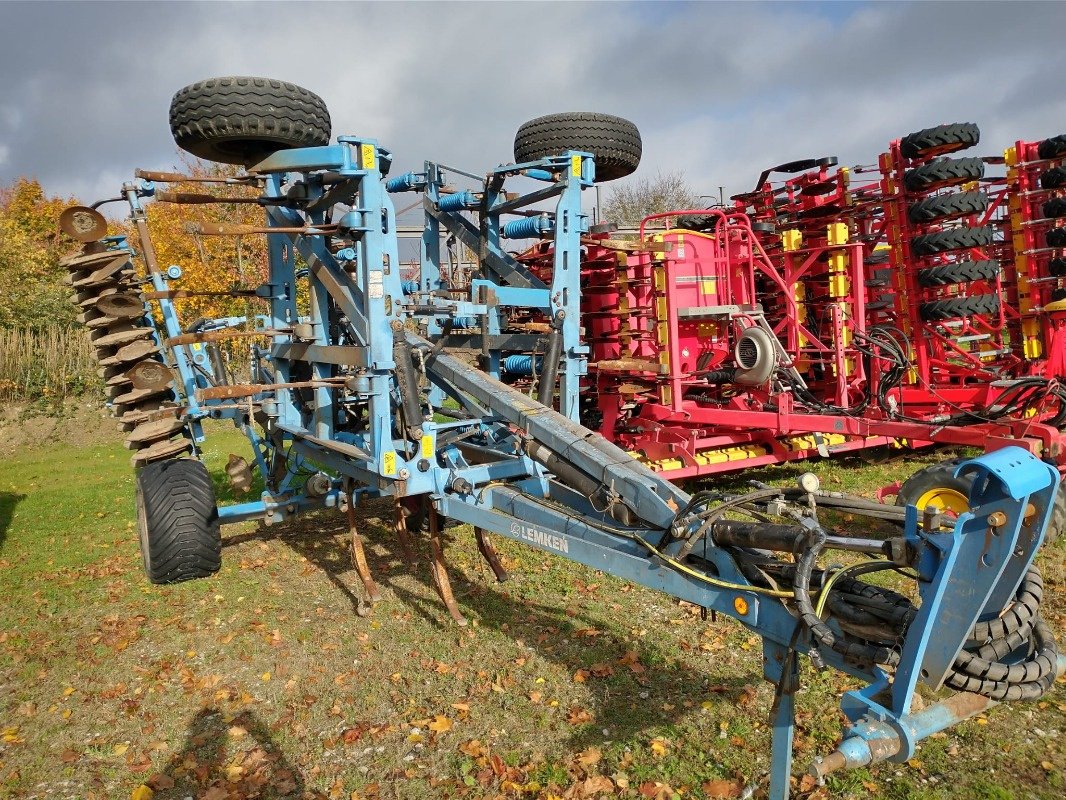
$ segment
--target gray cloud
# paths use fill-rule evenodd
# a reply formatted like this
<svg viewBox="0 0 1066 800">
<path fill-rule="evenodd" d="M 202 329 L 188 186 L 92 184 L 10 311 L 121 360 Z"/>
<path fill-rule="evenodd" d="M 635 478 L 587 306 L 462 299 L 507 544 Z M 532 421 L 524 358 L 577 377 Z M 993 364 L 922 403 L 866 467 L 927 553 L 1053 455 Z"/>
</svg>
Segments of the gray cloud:
<svg viewBox="0 0 1066 800">
<path fill-rule="evenodd" d="M 890 139 L 939 122 L 973 120 L 983 126 L 982 152 L 995 153 L 1018 138 L 1038 138 L 1066 131 L 1066 98 L 1056 86 L 1066 61 L 1057 39 L 1066 11 L 1060 4 L 891 3 L 887 4 L 357 3 L 0 3 L 0 183 L 21 175 L 37 176 L 49 192 L 91 199 L 112 194 L 135 167 L 170 168 L 178 159 L 167 128 L 168 101 L 177 88 L 213 74 L 261 74 L 297 82 L 321 94 L 330 106 L 335 132 L 373 136 L 395 152 L 398 169 L 417 168 L 426 157 L 479 171 L 509 159 L 513 132 L 525 119 L 553 111 L 587 109 L 619 114 L 636 121 L 646 141 L 642 173 L 681 170 L 701 193 L 743 191 L 769 165 L 800 157 L 834 154 L 845 163 L 872 162 Z"/>
</svg>

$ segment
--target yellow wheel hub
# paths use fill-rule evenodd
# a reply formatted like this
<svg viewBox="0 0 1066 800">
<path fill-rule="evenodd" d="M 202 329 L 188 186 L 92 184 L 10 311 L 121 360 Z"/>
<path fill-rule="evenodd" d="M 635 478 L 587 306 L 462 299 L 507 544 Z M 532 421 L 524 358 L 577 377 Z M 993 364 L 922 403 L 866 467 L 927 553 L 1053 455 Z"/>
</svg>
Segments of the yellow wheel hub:
<svg viewBox="0 0 1066 800">
<path fill-rule="evenodd" d="M 932 506 L 956 516 L 969 510 L 969 501 L 967 496 L 957 490 L 944 487 L 939 487 L 928 490 L 917 499 L 915 505 L 919 510 L 923 510 L 927 507 Z"/>
</svg>

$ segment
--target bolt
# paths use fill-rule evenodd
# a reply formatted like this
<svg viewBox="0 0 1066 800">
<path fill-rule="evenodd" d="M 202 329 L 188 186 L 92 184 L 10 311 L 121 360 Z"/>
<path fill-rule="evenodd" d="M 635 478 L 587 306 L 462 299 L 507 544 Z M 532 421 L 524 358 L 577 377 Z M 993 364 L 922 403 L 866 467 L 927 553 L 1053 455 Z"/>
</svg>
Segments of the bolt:
<svg viewBox="0 0 1066 800">
<path fill-rule="evenodd" d="M 992 527 L 1001 527 L 1007 523 L 1007 518 L 1006 514 L 1000 511 L 995 511 L 988 516 L 988 524 Z"/>
</svg>

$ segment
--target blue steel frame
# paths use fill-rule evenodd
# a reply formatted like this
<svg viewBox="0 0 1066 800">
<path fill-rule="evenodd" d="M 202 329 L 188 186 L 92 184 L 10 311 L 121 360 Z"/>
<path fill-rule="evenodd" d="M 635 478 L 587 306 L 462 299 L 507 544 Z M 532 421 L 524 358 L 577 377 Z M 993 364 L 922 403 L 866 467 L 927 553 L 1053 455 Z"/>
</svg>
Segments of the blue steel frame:
<svg viewBox="0 0 1066 800">
<path fill-rule="evenodd" d="M 260 355 L 277 382 L 317 380 L 307 393 L 280 387 L 253 398 L 268 419 L 266 436 L 259 437 L 248 410 L 197 395 L 218 382 L 193 345 L 165 346 L 182 331 L 171 301 L 162 299 L 160 341 L 175 371 L 197 441 L 204 417 L 230 418 L 247 433 L 268 488 L 260 500 L 219 508 L 221 522 L 259 518 L 274 522 L 305 507 L 334 507 L 355 481 L 367 495 L 427 495 L 443 515 L 728 615 L 764 638 L 764 675 L 775 684 L 770 798 L 788 798 L 798 654 L 811 650 L 810 637 L 789 605 L 748 582 L 729 551 L 704 538 L 677 567 L 682 540 L 670 533 L 689 497 L 617 448 L 576 424 L 578 392 L 586 355 L 579 333 L 581 235 L 587 228 L 579 198 L 596 174 L 592 155 L 578 152 L 490 171 L 480 192 L 449 192 L 439 164 L 383 183 L 391 156 L 373 140 L 342 136 L 335 145 L 278 152 L 250 170 L 263 179 L 269 228 L 269 278 L 256 292 L 269 303 L 269 314 L 254 321 L 258 328 L 281 332 Z M 1058 482 L 1058 472 L 1019 448 L 1008 448 L 966 462 L 958 469 L 975 474 L 970 511 L 959 518 L 952 533 L 923 531 L 913 507 L 907 513 L 904 535 L 919 574 L 922 609 L 906 633 L 900 666 L 893 677 L 875 665 L 850 664 L 832 650 L 822 654 L 828 665 L 867 681 L 867 688 L 846 694 L 842 707 L 854 723 L 835 758 L 847 767 L 886 758 L 908 759 L 919 739 L 992 704 L 982 698 L 963 706 L 946 701 L 914 714 L 909 705 L 917 682 L 938 688 L 976 620 L 997 613 L 1014 591 L 1040 544 Z M 561 410 L 549 409 L 499 381 L 506 308 L 538 309 L 558 322 L 562 337 Z M 423 191 L 426 217 L 418 288 L 402 286 L 391 191 Z M 629 506 L 641 523 L 622 524 L 580 492 L 564 485 L 527 451 L 532 439 L 598 479 Z M 400 426 L 396 354 L 405 348 L 417 359 L 430 386 L 417 442 Z M 478 317 L 488 356 L 481 371 L 444 352 L 407 325 L 418 322 L 426 336 L 440 335 L 446 321 Z M 472 282 L 470 299 L 451 297 L 442 278 L 440 239 L 445 230 L 476 252 L 484 272 Z M 557 251 L 551 284 L 543 283 L 501 248 L 502 237 L 551 236 Z M 331 474 L 332 486 L 324 496 L 311 497 L 298 486 L 293 466 L 276 482 L 271 469 L 294 453 Z M 546 183 L 543 188 L 520 197 L 503 192 L 505 179 L 521 174 Z M 457 400 L 468 417 L 449 422 L 434 421 L 445 398 Z M 144 215 L 140 200 L 153 192 L 145 183 L 125 187 L 133 215 Z M 165 292 L 181 270 L 151 276 L 153 288 Z M 455 434 L 471 434 L 478 459 L 454 442 Z M 534 204 L 557 198 L 553 213 L 528 213 Z M 210 323 L 218 329 L 248 323 L 235 317 Z M 306 286 L 307 308 L 297 301 L 299 287 Z M 365 423 L 353 430 L 355 415 L 365 414 Z M 349 207 L 335 223 L 337 203 Z M 501 219 L 518 212 L 518 224 Z"/>
</svg>

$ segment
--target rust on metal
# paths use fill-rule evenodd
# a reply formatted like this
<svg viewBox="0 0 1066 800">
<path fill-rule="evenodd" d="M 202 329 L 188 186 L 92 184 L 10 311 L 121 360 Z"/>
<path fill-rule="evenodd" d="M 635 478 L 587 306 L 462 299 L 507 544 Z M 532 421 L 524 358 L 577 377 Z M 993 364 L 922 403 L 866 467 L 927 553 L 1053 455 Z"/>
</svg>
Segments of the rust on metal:
<svg viewBox="0 0 1066 800">
<path fill-rule="evenodd" d="M 282 389 L 312 388 L 317 389 L 343 389 L 343 383 L 320 381 L 308 381 L 268 384 L 251 384 L 219 386 L 196 390 L 195 394 L 198 401 L 203 401 L 217 399 L 233 399 L 253 396 L 260 393 Z"/>
<path fill-rule="evenodd" d="M 185 230 L 190 234 L 206 236 L 239 236 L 255 234 L 304 234 L 313 235 L 334 232 L 337 228 L 336 224 L 308 227 L 271 227 L 237 224 L 222 224 L 203 222 L 186 223 Z"/>
<path fill-rule="evenodd" d="M 431 572 L 434 584 L 438 593 L 454 621 L 461 626 L 467 625 L 467 621 L 458 608 L 447 572 L 443 552 L 441 538 L 439 514 L 431 504 L 428 509 L 428 514 L 431 555 Z"/>
<path fill-rule="evenodd" d="M 503 566 L 496 551 L 489 540 L 486 532 L 481 528 L 475 527 L 474 532 L 477 545 L 479 551 L 489 565 L 497 581 L 503 583 L 509 579 L 509 575 Z"/>
<path fill-rule="evenodd" d="M 161 362 L 151 359 L 147 359 L 136 364 L 125 373 L 137 389 L 147 389 L 167 387 L 174 381 L 174 375 L 171 369 Z"/>
<path fill-rule="evenodd" d="M 407 519 L 411 512 L 404 504 L 401 498 L 395 496 L 394 501 L 394 528 L 402 551 L 405 559 L 409 564 L 414 562 L 415 556 L 413 544 L 407 524 Z"/>
<path fill-rule="evenodd" d="M 381 600 L 380 592 L 371 574 L 359 532 L 354 508 L 355 500 L 353 488 L 349 482 L 346 492 L 347 496 L 346 512 L 351 538 L 351 545 L 353 562 L 357 572 L 363 584 L 369 603 L 374 604 Z"/>
<path fill-rule="evenodd" d="M 291 336 L 291 330 L 261 329 L 252 331 L 235 328 L 224 328 L 222 329 L 183 334 L 166 339 L 166 346 L 176 346 L 201 343 L 210 343 L 222 341 L 232 338 L 242 338 L 262 336 L 270 337 L 275 336 Z"/>
<path fill-rule="evenodd" d="M 158 191 L 153 198 L 158 202 L 181 204 L 203 204 L 222 203 L 231 204 L 248 203 L 255 204 L 259 203 L 259 198 L 241 197 L 226 197 L 200 193 Z"/>
<path fill-rule="evenodd" d="M 96 210 L 83 206 L 73 206 L 60 213 L 59 226 L 64 233 L 81 242 L 92 242 L 100 239 L 107 235 L 107 224 L 105 218 Z"/>
<path fill-rule="evenodd" d="M 143 316 L 146 312 L 143 299 L 139 294 L 129 293 L 117 293 L 100 296 L 95 306 L 100 312 L 118 319 L 135 319 Z"/>
<path fill-rule="evenodd" d="M 195 297 L 254 297 L 258 296 L 255 289 L 231 289 L 233 290 L 210 291 L 180 290 L 154 291 L 142 293 L 145 300 L 171 300 Z"/>
</svg>

